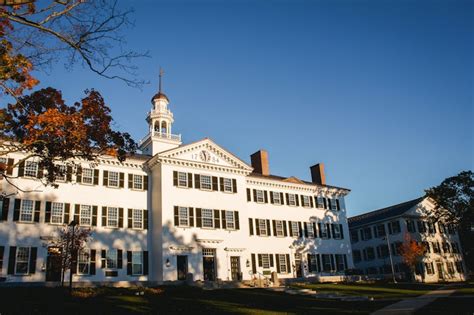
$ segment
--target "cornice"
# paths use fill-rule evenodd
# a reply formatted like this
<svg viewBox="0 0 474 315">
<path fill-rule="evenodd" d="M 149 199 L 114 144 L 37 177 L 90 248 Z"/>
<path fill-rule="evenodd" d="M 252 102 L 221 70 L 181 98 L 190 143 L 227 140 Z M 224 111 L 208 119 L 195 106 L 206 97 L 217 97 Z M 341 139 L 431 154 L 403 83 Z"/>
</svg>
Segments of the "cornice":
<svg viewBox="0 0 474 315">
<path fill-rule="evenodd" d="M 258 179 L 251 177 L 253 178 L 246 178 L 247 185 L 254 185 L 274 188 L 296 190 L 316 195 L 321 195 L 321 194 L 334 196 L 338 197 L 345 196 L 349 193 L 347 190 L 335 188 L 334 187 L 314 186 L 305 184 L 301 184 L 285 182 L 278 180 Z"/>
</svg>

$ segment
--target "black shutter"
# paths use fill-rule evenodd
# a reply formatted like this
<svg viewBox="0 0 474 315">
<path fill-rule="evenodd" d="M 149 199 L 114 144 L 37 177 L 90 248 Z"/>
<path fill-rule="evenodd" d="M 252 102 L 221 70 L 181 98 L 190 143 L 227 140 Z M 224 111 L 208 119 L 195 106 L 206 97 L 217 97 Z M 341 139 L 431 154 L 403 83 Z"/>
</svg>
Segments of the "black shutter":
<svg viewBox="0 0 474 315">
<path fill-rule="evenodd" d="M 337 238 L 335 236 L 335 225 L 334 224 L 330 224 L 331 228 L 331 230 L 333 238 Z"/>
<path fill-rule="evenodd" d="M 344 269 L 348 269 L 347 259 L 347 255 L 345 254 L 343 254 L 344 265 Z"/>
<path fill-rule="evenodd" d="M 96 273 L 96 250 L 92 249 L 90 251 L 90 275 L 95 275 Z"/>
<path fill-rule="evenodd" d="M 97 226 L 97 217 L 98 207 L 96 206 L 92 206 L 92 226 Z"/>
<path fill-rule="evenodd" d="M 256 274 L 257 272 L 256 263 L 255 254 L 252 253 L 251 256 L 252 266 L 252 270 L 253 274 Z"/>
<path fill-rule="evenodd" d="M 257 200 L 257 194 L 256 189 L 253 189 L 253 201 L 256 202 Z"/>
<path fill-rule="evenodd" d="M 279 254 L 275 254 L 276 262 L 277 273 L 280 273 L 281 271 L 279 261 Z"/>
<path fill-rule="evenodd" d="M 311 223 L 313 230 L 314 237 L 317 238 L 318 236 L 317 232 L 316 223 L 314 222 L 312 223 Z"/>
<path fill-rule="evenodd" d="M 201 210 L 201 208 L 196 208 L 196 227 L 202 227 Z"/>
<path fill-rule="evenodd" d="M 200 181 L 200 176 L 199 174 L 195 174 L 194 177 L 195 188 L 199 189 L 201 188 Z"/>
<path fill-rule="evenodd" d="M 320 254 L 316 254 L 317 264 L 318 271 L 322 271 L 321 256 Z"/>
<path fill-rule="evenodd" d="M 287 263 L 288 273 L 291 273 L 291 269 L 290 256 L 289 254 L 286 254 L 286 259 Z"/>
<path fill-rule="evenodd" d="M 43 167 L 41 167 L 38 163 L 38 167 L 37 178 L 41 179 L 42 177 L 43 179 L 44 172 Z"/>
<path fill-rule="evenodd" d="M 119 208 L 119 220 L 118 224 L 119 228 L 122 228 L 123 226 L 123 222 L 124 210 L 123 208 Z"/>
<path fill-rule="evenodd" d="M 248 202 L 251 201 L 251 191 L 248 187 L 247 189 L 247 200 Z"/>
<path fill-rule="evenodd" d="M 189 209 L 189 226 L 192 227 L 194 226 L 194 208 L 192 207 L 187 208 Z"/>
<path fill-rule="evenodd" d="M 127 212 L 128 228 L 133 228 L 132 214 L 133 210 L 129 208 Z"/>
<path fill-rule="evenodd" d="M 193 186 L 192 181 L 193 183 L 193 177 L 192 173 L 187 173 L 188 179 L 188 188 L 192 188 Z"/>
<path fill-rule="evenodd" d="M 253 219 L 251 218 L 249 218 L 249 234 L 252 235 L 254 234 L 253 227 Z"/>
<path fill-rule="evenodd" d="M 122 269 L 123 265 L 123 251 L 120 249 L 118 249 L 117 252 L 117 267 L 118 269 Z"/>
<path fill-rule="evenodd" d="M 220 229 L 220 223 L 219 212 L 220 214 L 219 210 L 214 210 L 214 228 L 218 229 L 219 227 Z"/>
<path fill-rule="evenodd" d="M 220 177 L 219 179 L 220 191 L 224 191 L 224 178 Z"/>
<path fill-rule="evenodd" d="M 39 222 L 40 220 L 40 212 L 41 202 L 39 201 L 35 201 L 35 205 L 34 218 L 34 222 Z"/>
<path fill-rule="evenodd" d="M 236 179 L 232 179 L 232 181 L 233 193 L 237 193 L 237 184 Z"/>
<path fill-rule="evenodd" d="M 336 270 L 335 266 L 335 262 L 334 255 L 331 254 L 330 256 L 331 266 L 331 270 L 334 271 Z"/>
<path fill-rule="evenodd" d="M 273 254 L 269 254 L 270 262 L 270 267 L 274 267 L 274 259 Z"/>
<path fill-rule="evenodd" d="M 336 207 L 337 211 L 340 211 L 340 204 L 339 199 L 336 199 Z"/>
<path fill-rule="evenodd" d="M 311 254 L 307 254 L 307 265 L 308 271 L 309 273 L 313 272 L 311 261 L 311 256 L 312 256 Z"/>
<path fill-rule="evenodd" d="M 299 237 L 303 237 L 303 231 L 301 222 L 298 222 L 299 233 Z"/>
<path fill-rule="evenodd" d="M 239 216 L 239 212 L 238 211 L 234 211 L 235 228 L 237 230 L 241 229 L 240 228 Z"/>
<path fill-rule="evenodd" d="M 51 209 L 52 203 L 47 201 L 45 204 L 45 223 L 50 223 L 51 221 Z"/>
<path fill-rule="evenodd" d="M 148 190 L 148 177 L 146 174 L 143 178 L 143 188 L 144 190 Z"/>
<path fill-rule="evenodd" d="M 327 209 L 327 198 L 323 198 L 324 209 Z"/>
<path fill-rule="evenodd" d="M 149 270 L 148 255 L 148 251 L 143 251 L 143 275 L 148 275 Z"/>
<path fill-rule="evenodd" d="M 80 216 L 79 218 L 80 210 L 80 205 L 76 204 L 75 206 L 74 219 L 75 223 L 78 224 L 79 224 L 79 222 L 80 220 L 79 221 Z"/>
<path fill-rule="evenodd" d="M 343 226 L 342 224 L 339 224 L 340 233 L 341 237 L 339 238 L 344 239 Z"/>
<path fill-rule="evenodd" d="M 276 225 L 276 220 L 272 220 L 273 230 L 273 235 L 276 236 L 277 236 Z"/>
<path fill-rule="evenodd" d="M 70 219 L 70 205 L 69 203 L 65 203 L 64 208 L 64 218 L 63 222 L 64 224 L 68 224 Z"/>
<path fill-rule="evenodd" d="M 8 269 L 7 273 L 11 275 L 13 275 L 15 271 L 16 252 L 16 246 L 10 246 L 9 254 Z"/>
<path fill-rule="evenodd" d="M 0 246 L 0 273 L 2 272 L 3 266 L 3 262 L 4 250 L 4 246 Z"/>
<path fill-rule="evenodd" d="M 285 194 L 286 198 L 286 204 L 289 205 L 289 194 L 287 193 Z"/>
<path fill-rule="evenodd" d="M 108 171 L 104 170 L 103 173 L 103 186 L 108 186 Z"/>
<path fill-rule="evenodd" d="M 128 174 L 128 187 L 129 189 L 133 189 L 133 174 Z"/>
<path fill-rule="evenodd" d="M 299 195 L 295 194 L 296 207 L 297 206 L 299 206 L 300 205 L 299 200 Z"/>
<path fill-rule="evenodd" d="M 102 215 L 101 226 L 106 227 L 107 225 L 107 207 L 103 206 L 102 209 Z"/>
<path fill-rule="evenodd" d="M 264 199 L 265 203 L 268 203 L 268 191 L 264 191 Z"/>
<path fill-rule="evenodd" d="M 288 235 L 286 221 L 282 221 L 283 227 L 284 236 L 287 237 Z"/>
<path fill-rule="evenodd" d="M 82 167 L 78 166 L 77 168 L 76 175 L 76 181 L 77 183 L 81 183 L 82 181 Z"/>
<path fill-rule="evenodd" d="M 223 229 L 226 229 L 226 223 L 225 210 L 221 210 L 221 214 L 222 226 Z"/>
<path fill-rule="evenodd" d="M 212 176 L 212 189 L 213 191 L 217 191 L 219 190 L 218 183 L 218 177 Z"/>
<path fill-rule="evenodd" d="M 131 251 L 127 251 L 127 275 L 132 275 L 132 253 Z"/>
<path fill-rule="evenodd" d="M 96 169 L 94 171 L 94 185 L 98 185 L 99 181 L 99 171 L 100 170 Z"/>
<path fill-rule="evenodd" d="M 68 165 L 66 168 L 66 180 L 67 182 L 71 182 L 72 180 L 72 166 Z"/>
<path fill-rule="evenodd" d="M 304 222 L 304 234 L 305 238 L 308 238 L 308 226 L 307 222 Z"/>
<path fill-rule="evenodd" d="M 314 198 L 310 196 L 309 198 L 310 202 L 310 207 L 313 208 L 314 206 L 313 199 Z"/>
<path fill-rule="evenodd" d="M 13 169 L 14 159 L 10 158 L 8 158 L 7 161 L 6 170 L 6 174 L 8 175 L 12 175 L 13 173 Z"/>
<path fill-rule="evenodd" d="M 20 212 L 21 203 L 21 199 L 15 199 L 14 206 L 14 212 L 13 221 L 17 221 L 19 220 Z"/>
<path fill-rule="evenodd" d="M 326 237 L 331 238 L 331 230 L 329 222 L 328 224 L 327 222 L 326 227 L 328 236 Z"/>
<path fill-rule="evenodd" d="M 268 236 L 271 236 L 271 227 L 270 220 L 267 219 L 266 221 L 267 233 Z"/>
<path fill-rule="evenodd" d="M 119 174 L 119 188 L 124 188 L 124 174 L 125 173 L 121 172 Z"/>
<path fill-rule="evenodd" d="M 274 202 L 273 196 L 273 192 L 271 191 L 269 191 L 270 203 L 273 204 Z"/>
<path fill-rule="evenodd" d="M 149 226 L 148 214 L 148 210 L 144 209 L 146 210 L 143 210 L 143 220 L 144 220 L 143 224 L 143 228 L 148 230 Z"/>
<path fill-rule="evenodd" d="M 173 171 L 173 184 L 174 186 L 178 186 L 178 175 L 177 171 Z"/>
<path fill-rule="evenodd" d="M 258 266 L 261 267 L 263 266 L 262 259 L 262 254 L 259 254 L 257 255 L 258 259 Z"/>
<path fill-rule="evenodd" d="M 19 166 L 18 175 L 18 177 L 22 177 L 24 176 L 25 162 L 26 161 L 21 161 L 18 166 Z"/>
<path fill-rule="evenodd" d="M 255 223 L 256 235 L 259 236 L 260 234 L 259 221 L 262 219 L 255 219 Z"/>
<path fill-rule="evenodd" d="M 35 247 L 31 247 L 30 250 L 30 254 L 29 269 L 29 273 L 31 274 L 35 274 L 36 270 L 37 251 L 37 248 Z"/>
<path fill-rule="evenodd" d="M 322 232 L 321 223 L 317 223 L 318 229 L 318 233 L 320 238 L 322 238 Z"/>
<path fill-rule="evenodd" d="M 2 214 L 0 218 L 1 221 L 6 221 L 8 219 L 8 215 L 9 209 L 10 199 L 8 198 L 4 198 L 2 202 Z"/>
<path fill-rule="evenodd" d="M 178 206 L 174 206 L 174 224 L 175 226 L 179 226 L 179 208 Z"/>
<path fill-rule="evenodd" d="M 106 250 L 101 250 L 101 268 L 106 268 Z"/>
</svg>

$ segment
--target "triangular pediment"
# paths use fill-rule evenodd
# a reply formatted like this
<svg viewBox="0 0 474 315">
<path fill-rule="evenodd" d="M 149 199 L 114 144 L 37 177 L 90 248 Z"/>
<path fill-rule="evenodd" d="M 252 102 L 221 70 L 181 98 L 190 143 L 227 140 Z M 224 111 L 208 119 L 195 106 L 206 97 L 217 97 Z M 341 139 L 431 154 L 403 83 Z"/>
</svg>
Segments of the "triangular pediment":
<svg viewBox="0 0 474 315">
<path fill-rule="evenodd" d="M 299 184 L 303 184 L 305 183 L 301 180 L 293 176 L 289 177 L 283 180 L 283 181 L 293 183 Z"/>
<path fill-rule="evenodd" d="M 228 151 L 217 144 L 209 138 L 205 138 L 205 139 L 181 146 L 158 154 L 158 158 L 163 159 L 171 159 L 190 162 L 199 163 L 231 168 L 236 168 L 250 172 L 253 170 L 252 167 Z"/>
</svg>

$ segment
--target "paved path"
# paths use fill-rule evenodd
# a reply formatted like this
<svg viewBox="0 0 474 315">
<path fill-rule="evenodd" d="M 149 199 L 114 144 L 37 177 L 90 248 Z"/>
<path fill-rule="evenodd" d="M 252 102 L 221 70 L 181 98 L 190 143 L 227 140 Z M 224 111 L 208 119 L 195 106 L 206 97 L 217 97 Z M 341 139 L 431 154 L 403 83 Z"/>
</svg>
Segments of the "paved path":
<svg viewBox="0 0 474 315">
<path fill-rule="evenodd" d="M 372 313 L 371 315 L 394 315 L 392 314 L 403 315 L 414 314 L 416 310 L 420 309 L 422 307 L 431 303 L 438 298 L 447 297 L 456 291 L 453 289 L 446 289 L 442 288 L 437 290 L 431 291 L 423 295 L 414 298 L 403 300 L 394 304 L 388 306 L 377 311 Z"/>
</svg>

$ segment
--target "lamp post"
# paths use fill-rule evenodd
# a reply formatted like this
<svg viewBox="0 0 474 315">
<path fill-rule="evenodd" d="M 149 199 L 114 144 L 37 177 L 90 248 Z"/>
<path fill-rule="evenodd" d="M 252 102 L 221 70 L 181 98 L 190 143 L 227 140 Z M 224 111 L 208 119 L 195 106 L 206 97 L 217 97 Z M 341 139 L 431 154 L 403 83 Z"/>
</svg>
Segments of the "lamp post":
<svg viewBox="0 0 474 315">
<path fill-rule="evenodd" d="M 388 248 L 390 261 L 392 274 L 394 284 L 395 283 L 397 283 L 396 279 L 395 274 L 393 263 L 392 255 L 390 246 L 388 234 L 386 229 L 385 231 L 385 237 L 387 242 L 387 246 Z"/>
<path fill-rule="evenodd" d="M 75 228 L 77 224 L 74 220 L 70 222 L 69 227 L 70 227 L 72 228 L 72 232 L 70 246 L 70 265 L 69 284 L 69 291 L 71 295 L 72 293 L 72 282 L 73 272 L 73 268 L 75 265 L 76 253 L 76 247 L 74 243 L 75 232 Z"/>
</svg>

